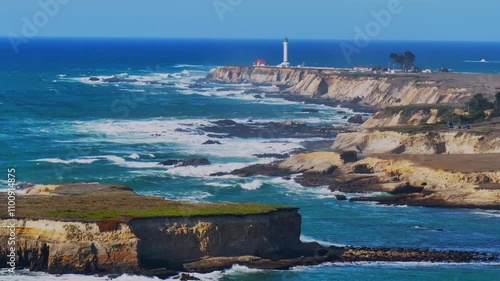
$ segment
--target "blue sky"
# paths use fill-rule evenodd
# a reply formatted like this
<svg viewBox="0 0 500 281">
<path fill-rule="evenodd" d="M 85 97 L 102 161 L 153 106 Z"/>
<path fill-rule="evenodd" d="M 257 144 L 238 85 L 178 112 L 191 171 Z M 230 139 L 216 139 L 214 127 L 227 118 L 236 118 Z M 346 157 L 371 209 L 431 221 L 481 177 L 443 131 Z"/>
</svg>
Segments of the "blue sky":
<svg viewBox="0 0 500 281">
<path fill-rule="evenodd" d="M 364 30 L 374 19 L 373 12 L 388 11 L 388 2 L 399 1 L 403 12 L 391 15 L 390 22 L 378 30 L 374 29 L 372 40 L 429 40 L 500 41 L 500 31 L 497 20 L 500 9 L 500 1 L 496 0 L 298 0 L 0 0 L 0 36 L 7 36 L 11 34 L 26 35 L 26 21 L 33 24 L 38 20 L 35 31 L 31 30 L 34 36 L 116 37 L 213 38 L 281 38 L 285 36 L 306 39 L 355 39 L 357 29 Z M 61 1 L 54 13 L 48 16 L 39 3 L 59 3 L 53 1 Z"/>
</svg>

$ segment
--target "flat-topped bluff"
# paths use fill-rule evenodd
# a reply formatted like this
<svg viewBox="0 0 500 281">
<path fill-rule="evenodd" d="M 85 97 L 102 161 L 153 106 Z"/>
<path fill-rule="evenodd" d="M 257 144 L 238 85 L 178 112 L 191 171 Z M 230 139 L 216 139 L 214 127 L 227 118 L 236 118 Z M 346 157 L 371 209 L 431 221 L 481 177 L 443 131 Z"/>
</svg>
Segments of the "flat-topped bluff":
<svg viewBox="0 0 500 281">
<path fill-rule="evenodd" d="M 300 240 L 301 218 L 297 208 L 267 205 L 249 204 L 199 204 L 170 201 L 157 197 L 139 196 L 127 187 L 118 185 L 80 184 L 38 186 L 17 197 L 16 213 L 18 266 L 55 273 L 142 273 L 146 270 L 161 268 L 182 269 L 183 264 L 200 260 L 204 257 L 230 257 L 253 256 L 261 258 L 276 258 L 300 256 L 296 251 L 302 244 Z M 5 267 L 9 232 L 8 225 L 10 221 L 5 211 L 0 214 L 0 260 Z M 5 203 L 7 194 L 1 193 L 0 200 Z"/>
<path fill-rule="evenodd" d="M 463 102 L 478 92 L 489 93 L 491 88 L 500 88 L 500 75 L 491 75 L 486 86 L 481 75 L 475 74 L 458 74 L 450 73 L 379 75 L 347 73 L 332 69 L 303 68 L 252 67 L 246 66 L 227 66 L 210 70 L 206 80 L 225 83 L 249 83 L 265 85 L 278 85 L 287 87 L 286 91 L 292 94 L 327 99 L 342 102 L 353 102 L 376 107 L 393 106 L 415 104 L 442 104 Z"/>
<path fill-rule="evenodd" d="M 445 261 L 464 262 L 497 260 L 499 255 L 470 252 L 444 251 L 433 251 L 426 249 L 396 249 L 349 247 L 323 247 L 317 243 L 304 243 L 300 241 L 301 219 L 298 208 L 252 204 L 197 204 L 168 201 L 163 198 L 140 196 L 125 186 L 92 184 L 68 184 L 36 187 L 27 191 L 25 195 L 18 194 L 16 209 L 16 267 L 58 274 L 101 274 L 114 275 L 123 273 L 162 277 L 172 276 L 180 272 L 207 272 L 229 268 L 236 264 L 263 269 L 288 269 L 294 266 L 313 265 L 324 262 L 382 261 Z M 5 213 L 0 213 L 0 262 L 5 268 L 11 251 L 7 242 L 10 235 L 9 227 L 12 222 Z M 6 199 L 6 193 L 0 195 L 0 200 Z"/>
</svg>

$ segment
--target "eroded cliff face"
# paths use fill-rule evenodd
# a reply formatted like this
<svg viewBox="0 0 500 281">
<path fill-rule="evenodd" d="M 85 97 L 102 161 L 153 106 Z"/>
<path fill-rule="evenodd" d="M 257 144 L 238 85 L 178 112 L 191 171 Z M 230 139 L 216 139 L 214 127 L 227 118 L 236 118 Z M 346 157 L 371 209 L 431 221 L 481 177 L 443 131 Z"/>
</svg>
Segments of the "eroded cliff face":
<svg viewBox="0 0 500 281">
<path fill-rule="evenodd" d="M 421 75 L 391 75 L 385 76 L 349 74 L 330 69 L 290 68 L 262 67 L 228 67 L 212 69 L 207 77 L 208 80 L 226 83 L 242 83 L 269 84 L 286 86 L 291 94 L 335 100 L 341 102 L 354 102 L 377 107 L 416 104 L 434 104 L 460 102 L 476 93 L 479 80 L 471 76 L 466 79 L 472 81 L 468 84 L 460 83 L 450 83 L 449 79 L 464 80 L 465 74 L 462 78 L 455 76 L 446 76 L 440 75 L 429 77 L 425 77 Z"/>
<path fill-rule="evenodd" d="M 387 155 L 383 157 L 368 157 L 358 163 L 371 167 L 382 183 L 385 179 L 390 186 L 389 179 L 405 182 L 410 186 L 423 188 L 423 192 L 417 192 L 412 194 L 389 197 L 386 203 L 391 204 L 405 204 L 427 206 L 480 208 L 499 209 L 500 195 L 500 170 L 494 166 L 488 167 L 480 167 L 475 171 L 473 161 L 480 161 L 481 157 L 475 158 L 475 155 L 470 155 L 470 163 L 464 163 L 460 169 L 461 164 L 457 163 L 455 168 L 442 159 L 422 157 L 415 155 L 410 157 L 396 158 Z M 491 154 L 484 158 L 498 157 L 499 154 Z M 426 164 L 427 161 L 434 161 L 433 165 Z M 457 158 L 456 162 L 462 160 Z"/>
<path fill-rule="evenodd" d="M 136 219 L 128 222 L 65 222 L 50 220 L 17 220 L 17 265 L 32 269 L 52 273 L 140 273 L 144 270 L 159 268 L 177 269 L 182 268 L 183 263 L 197 261 L 209 257 L 226 257 L 253 256 L 267 258 L 297 256 L 294 250 L 301 245 L 300 239 L 301 217 L 296 209 L 287 209 L 265 214 L 238 216 L 222 216 Z M 0 260 L 6 261 L 8 230 L 8 220 L 0 220 Z"/>
<path fill-rule="evenodd" d="M 392 131 L 376 131 L 372 132 L 357 132 L 353 133 L 339 134 L 331 148 L 335 150 L 354 150 L 364 154 L 385 153 L 408 154 L 469 154 L 492 153 L 500 153 L 500 139 L 494 135 L 488 135 L 471 133 L 462 131 L 436 132 L 420 133 L 403 133 Z"/>
<path fill-rule="evenodd" d="M 296 210 L 285 210 L 263 215 L 213 217 L 209 218 L 163 218 L 134 220 L 130 224 L 131 229 L 139 239 L 137 251 L 142 265 L 147 268 L 166 264 L 173 265 L 200 260 L 203 257 L 226 257 L 253 256 L 265 258 L 297 256 L 297 253 L 293 251 L 301 244 L 300 240 L 301 218 Z"/>
<path fill-rule="evenodd" d="M 48 220 L 16 220 L 16 232 L 18 260 L 16 265 L 38 271 L 46 271 L 50 273 L 86 273 L 115 272 L 119 273 L 128 272 L 139 272 L 140 268 L 136 250 L 139 239 L 126 224 L 118 224 L 113 231 L 101 231 L 97 223 L 63 222 Z M 10 221 L 0 219 L 0 253 L 6 252 L 7 240 L 9 233 L 6 227 Z M 6 258 L 1 254 L 0 259 Z"/>
<path fill-rule="evenodd" d="M 402 126 L 412 126 L 428 124 L 433 124 L 447 120 L 450 115 L 444 116 L 443 112 L 436 108 L 430 108 L 428 109 L 423 109 L 417 110 L 413 112 L 407 112 L 403 109 L 399 110 L 397 109 L 392 112 L 386 112 L 390 110 L 382 110 L 378 112 L 363 123 L 361 127 L 366 128 L 387 127 Z"/>
</svg>

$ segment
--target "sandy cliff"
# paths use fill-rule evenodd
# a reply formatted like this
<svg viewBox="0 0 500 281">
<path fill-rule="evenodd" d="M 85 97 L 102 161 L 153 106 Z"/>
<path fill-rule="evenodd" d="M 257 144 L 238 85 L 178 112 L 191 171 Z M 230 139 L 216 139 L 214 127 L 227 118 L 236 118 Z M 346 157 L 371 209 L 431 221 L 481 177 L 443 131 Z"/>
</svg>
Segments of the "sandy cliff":
<svg viewBox="0 0 500 281">
<path fill-rule="evenodd" d="M 250 256 L 269 258 L 297 255 L 292 250 L 300 244 L 299 240 L 301 220 L 297 210 L 284 210 L 268 214 L 241 216 L 223 216 L 201 217 L 135 219 L 125 223 L 117 223 L 109 229 L 103 229 L 101 223 L 64 222 L 49 220 L 16 220 L 17 230 L 19 260 L 18 265 L 35 270 L 47 271 L 51 273 L 139 273 L 144 269 L 166 268 L 177 269 L 182 268 L 182 264 L 200 260 L 206 257 L 227 257 Z M 0 252 L 6 252 L 8 232 L 8 220 L 0 220 Z"/>
<path fill-rule="evenodd" d="M 333 100 L 343 102 L 354 102 L 377 107 L 416 104 L 436 104 L 462 102 L 479 91 L 484 90 L 484 84 L 478 75 L 470 74 L 438 74 L 426 75 L 422 74 L 378 75 L 363 75 L 342 73 L 329 69 L 254 67 L 235 67 L 228 66 L 211 70 L 206 79 L 212 81 L 227 83 L 242 83 L 269 84 L 287 86 L 287 92 L 292 94 Z M 489 86 L 500 86 L 500 77 L 495 76 Z"/>
<path fill-rule="evenodd" d="M 500 153 L 500 138 L 494 134 L 478 134 L 466 131 L 441 131 L 433 132 L 405 133 L 394 131 L 378 131 L 370 132 L 364 131 L 344 134 L 339 134 L 331 148 L 334 150 L 355 150 L 364 154 L 385 153 L 408 154 L 469 154 L 492 153 Z"/>
<path fill-rule="evenodd" d="M 17 197 L 17 220 L 9 220 L 6 214 L 0 212 L 0 261 L 5 265 L 7 260 L 9 231 L 8 225 L 15 221 L 16 227 L 16 238 L 17 266 L 52 273 L 134 273 L 141 274 L 148 270 L 162 269 L 177 270 L 184 270 L 184 264 L 215 257 L 235 258 L 245 256 L 251 256 L 255 259 L 280 259 L 300 256 L 304 245 L 300 242 L 301 218 L 297 208 L 260 209 L 266 205 L 253 205 L 243 214 L 237 214 L 243 204 L 223 205 L 211 204 L 195 204 L 167 201 L 162 198 L 138 196 L 131 191 L 120 186 L 89 184 L 73 184 L 69 185 L 39 187 Z M 141 212 L 145 210 L 143 217 L 122 215 L 121 210 L 112 217 L 100 219 L 90 219 L 94 213 L 87 213 L 90 204 L 96 209 L 97 214 L 106 215 L 106 206 L 112 205 L 115 200 L 121 205 L 120 197 L 128 202 L 123 212 L 139 208 Z M 165 209 L 170 209 L 177 215 L 167 216 L 156 216 L 158 202 L 163 204 Z M 189 215 L 194 210 L 205 215 Z M 6 194 L 0 194 L 2 201 Z M 186 211 L 178 213 L 185 206 Z M 76 213 L 81 219 L 74 219 Z M 111 208 L 116 210 L 120 206 Z"/>
</svg>

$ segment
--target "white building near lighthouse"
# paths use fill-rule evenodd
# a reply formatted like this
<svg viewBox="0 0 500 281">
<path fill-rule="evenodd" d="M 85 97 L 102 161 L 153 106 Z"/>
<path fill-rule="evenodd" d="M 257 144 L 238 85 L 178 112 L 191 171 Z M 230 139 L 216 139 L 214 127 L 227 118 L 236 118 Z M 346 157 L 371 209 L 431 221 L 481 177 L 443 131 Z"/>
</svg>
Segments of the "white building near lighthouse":
<svg viewBox="0 0 500 281">
<path fill-rule="evenodd" d="M 282 67 L 290 67 L 290 64 L 288 60 L 288 38 L 285 38 L 283 43 L 284 47 L 283 52 L 283 62 L 279 65 L 277 66 Z"/>
</svg>

